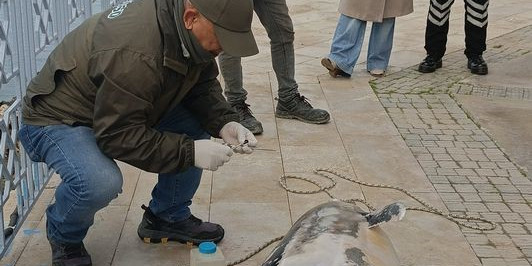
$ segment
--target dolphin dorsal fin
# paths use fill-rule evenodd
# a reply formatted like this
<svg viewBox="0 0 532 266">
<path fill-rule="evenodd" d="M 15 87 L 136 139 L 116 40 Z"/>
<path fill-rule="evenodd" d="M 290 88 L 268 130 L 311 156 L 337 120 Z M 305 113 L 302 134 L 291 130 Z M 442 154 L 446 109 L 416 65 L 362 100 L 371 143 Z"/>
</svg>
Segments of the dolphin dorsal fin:
<svg viewBox="0 0 532 266">
<path fill-rule="evenodd" d="M 365 216 L 369 224 L 369 228 L 375 227 L 382 223 L 390 221 L 397 221 L 401 220 L 404 216 L 406 211 L 406 207 L 400 202 L 396 202 L 388 205 L 383 208 L 379 210 L 374 211 L 370 213 Z"/>
</svg>

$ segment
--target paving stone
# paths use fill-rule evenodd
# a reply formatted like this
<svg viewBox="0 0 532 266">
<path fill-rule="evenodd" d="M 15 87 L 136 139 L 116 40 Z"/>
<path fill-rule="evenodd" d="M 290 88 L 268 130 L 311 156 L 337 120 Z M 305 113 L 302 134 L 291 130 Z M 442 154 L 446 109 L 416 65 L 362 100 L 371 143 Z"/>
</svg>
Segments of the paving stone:
<svg viewBox="0 0 532 266">
<path fill-rule="evenodd" d="M 477 174 L 481 176 L 496 176 L 495 172 L 491 169 L 490 169 L 476 168 L 478 169 L 474 169 Z"/>
<path fill-rule="evenodd" d="M 508 205 L 512 211 L 519 213 L 532 213 L 532 209 L 529 204 L 519 203 L 508 203 Z"/>
<path fill-rule="evenodd" d="M 453 159 L 449 154 L 443 153 L 435 153 L 437 154 L 433 154 L 433 156 L 434 160 L 439 161 L 452 161 Z"/>
<path fill-rule="evenodd" d="M 449 181 L 450 182 L 454 184 L 470 184 L 470 183 L 469 179 L 465 176 L 461 175 L 456 175 L 458 176 L 447 176 L 447 177 Z"/>
<path fill-rule="evenodd" d="M 508 185 L 512 184 L 510 180 L 508 178 L 504 177 L 492 176 L 487 176 L 489 177 L 485 177 L 490 181 L 491 184 L 498 185 Z"/>
<path fill-rule="evenodd" d="M 506 265 L 506 263 L 504 259 L 503 258 L 499 258 L 483 257 L 485 258 L 481 258 L 482 265 L 485 266 L 497 266 Z"/>
<path fill-rule="evenodd" d="M 515 213 L 511 212 L 512 213 L 501 213 L 502 216 L 505 221 L 509 223 L 525 223 L 525 221 L 519 213 Z"/>
<path fill-rule="evenodd" d="M 505 213 L 507 212 L 511 212 L 511 211 L 506 204 L 502 203 L 486 203 L 486 206 L 491 210 L 489 211 L 497 212 L 501 212 Z"/>
<path fill-rule="evenodd" d="M 510 236 L 512 240 L 516 243 L 518 247 L 532 247 L 532 235 L 515 235 L 511 234 Z"/>
<path fill-rule="evenodd" d="M 486 212 L 490 211 L 486 208 L 485 204 L 481 203 L 468 202 L 464 203 L 464 205 L 467 209 L 467 211 L 472 212 L 479 213 Z"/>
<path fill-rule="evenodd" d="M 466 193 L 477 192 L 474 186 L 470 184 L 453 184 L 453 186 L 457 192 L 462 193 Z"/>
<path fill-rule="evenodd" d="M 509 193 L 502 193 L 500 194 L 503 199 L 504 202 L 511 203 L 525 203 L 528 201 L 523 197 L 524 195 Z M 530 204 L 530 201 L 529 202 Z"/>
<path fill-rule="evenodd" d="M 473 161 L 457 161 L 458 164 L 463 168 L 479 169 L 477 168 L 479 167 L 477 163 L 478 162 Z"/>
<path fill-rule="evenodd" d="M 498 257 L 499 255 L 497 251 L 494 247 L 487 245 L 471 245 L 471 246 L 477 255 L 477 256 L 482 257 Z"/>
<path fill-rule="evenodd" d="M 507 233 L 513 235 L 524 235 L 528 234 L 527 230 L 525 228 L 522 224 L 518 224 L 506 223 L 504 224 L 502 224 L 503 230 Z"/>
<path fill-rule="evenodd" d="M 453 161 L 442 160 L 438 160 L 437 164 L 442 168 L 449 168 L 454 170 L 455 169 L 460 167 Z M 450 156 L 449 159 L 451 159 Z M 436 157 L 435 159 L 437 160 Z"/>
<path fill-rule="evenodd" d="M 467 177 L 473 185 L 474 184 L 484 184 L 489 183 L 489 182 L 488 178 L 484 177 L 477 176 L 476 174 L 474 175 L 469 175 L 468 173 Z M 458 168 L 457 170 L 459 170 Z"/>
<path fill-rule="evenodd" d="M 502 193 L 519 193 L 519 190 L 513 185 L 508 185 L 498 184 L 494 186 Z"/>
<path fill-rule="evenodd" d="M 459 193 L 462 198 L 467 202 L 481 202 L 482 200 L 478 194 L 479 193 L 469 193 L 465 192 L 467 193 Z"/>
<path fill-rule="evenodd" d="M 500 213 L 490 212 L 488 213 L 480 213 L 481 217 L 496 223 L 500 223 L 505 222 L 505 221 Z M 490 231 L 486 233 L 493 234 L 497 234 L 497 231 L 500 230 L 499 232 L 503 231 L 502 230 L 502 228 L 498 228 L 498 229 L 491 231 Z"/>
</svg>

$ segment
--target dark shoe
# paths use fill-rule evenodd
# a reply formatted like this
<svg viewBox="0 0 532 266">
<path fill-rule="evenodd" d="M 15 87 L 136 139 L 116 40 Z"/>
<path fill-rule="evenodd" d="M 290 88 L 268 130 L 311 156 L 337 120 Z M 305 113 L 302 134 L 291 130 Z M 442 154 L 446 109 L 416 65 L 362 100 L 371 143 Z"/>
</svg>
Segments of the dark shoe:
<svg viewBox="0 0 532 266">
<path fill-rule="evenodd" d="M 311 104 L 307 100 L 305 97 L 298 93 L 291 99 L 293 100 L 285 101 L 279 99 L 276 109 L 275 115 L 280 118 L 295 119 L 308 123 L 319 124 L 326 123 L 330 120 L 330 116 L 328 112 L 324 110 L 320 109 L 313 108 Z"/>
<path fill-rule="evenodd" d="M 231 104 L 238 114 L 239 115 L 240 123 L 254 134 L 259 134 L 263 133 L 263 130 L 261 122 L 259 121 L 253 116 L 248 104 L 244 102 L 237 102 L 239 103 L 235 103 Z"/>
<path fill-rule="evenodd" d="M 203 242 L 207 242 L 211 241 L 217 243 L 224 237 L 224 230 L 220 225 L 208 222 L 204 222 L 200 219 L 192 215 L 185 220 L 177 222 L 167 222 L 155 216 L 148 207 L 142 204 L 142 207 L 145 211 L 137 232 L 140 238 L 147 243 L 157 243 L 171 241 L 176 241 L 182 243 L 191 243 L 195 245 L 198 245 Z"/>
<path fill-rule="evenodd" d="M 341 69 L 337 67 L 336 63 L 328 58 L 322 58 L 321 63 L 323 66 L 329 70 L 329 73 L 331 77 L 336 78 L 337 76 L 346 77 L 348 78 L 352 76 L 341 70 Z"/>
<path fill-rule="evenodd" d="M 91 266 L 92 264 L 91 257 L 86 250 L 83 243 L 69 244 L 61 244 L 50 241 L 52 252 L 52 266 Z"/>
<path fill-rule="evenodd" d="M 468 63 L 467 65 L 471 72 L 471 73 L 479 75 L 484 75 L 488 74 L 488 66 L 481 55 L 477 55 L 479 56 L 473 56 L 469 58 L 468 59 Z"/>
<path fill-rule="evenodd" d="M 437 69 L 442 67 L 442 59 L 440 58 L 436 58 L 429 55 L 419 64 L 418 71 L 422 73 L 431 73 L 435 71 Z"/>
</svg>

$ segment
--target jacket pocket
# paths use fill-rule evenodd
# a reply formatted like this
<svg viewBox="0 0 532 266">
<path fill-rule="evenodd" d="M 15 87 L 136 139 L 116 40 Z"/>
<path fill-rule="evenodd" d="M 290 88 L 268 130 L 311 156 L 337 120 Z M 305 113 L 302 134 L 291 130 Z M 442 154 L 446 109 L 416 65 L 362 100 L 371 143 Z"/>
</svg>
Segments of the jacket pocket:
<svg viewBox="0 0 532 266">
<path fill-rule="evenodd" d="M 77 67 L 74 58 L 64 58 L 66 57 L 59 58 L 52 53 L 48 59 L 40 72 L 33 78 L 28 86 L 26 94 L 30 101 L 33 106 L 33 98 L 40 95 L 47 95 L 53 92 L 56 87 L 56 83 L 61 76 L 63 74 L 73 70 Z"/>
</svg>

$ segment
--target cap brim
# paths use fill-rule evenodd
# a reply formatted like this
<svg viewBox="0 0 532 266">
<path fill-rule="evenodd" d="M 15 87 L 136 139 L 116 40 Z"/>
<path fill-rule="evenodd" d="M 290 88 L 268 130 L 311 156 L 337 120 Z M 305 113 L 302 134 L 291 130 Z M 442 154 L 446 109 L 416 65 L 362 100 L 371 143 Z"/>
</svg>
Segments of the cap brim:
<svg viewBox="0 0 532 266">
<path fill-rule="evenodd" d="M 244 57 L 254 55 L 258 53 L 258 48 L 255 40 L 251 30 L 247 32 L 238 32 L 230 31 L 219 26 L 214 24 L 215 33 L 222 48 L 224 52 L 228 54 L 233 56 Z"/>
</svg>

